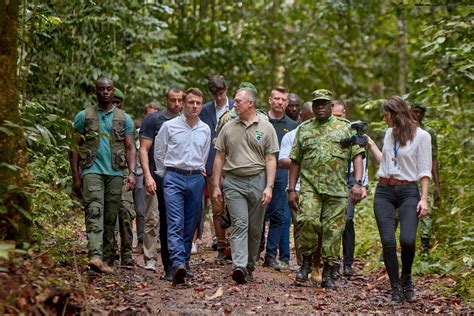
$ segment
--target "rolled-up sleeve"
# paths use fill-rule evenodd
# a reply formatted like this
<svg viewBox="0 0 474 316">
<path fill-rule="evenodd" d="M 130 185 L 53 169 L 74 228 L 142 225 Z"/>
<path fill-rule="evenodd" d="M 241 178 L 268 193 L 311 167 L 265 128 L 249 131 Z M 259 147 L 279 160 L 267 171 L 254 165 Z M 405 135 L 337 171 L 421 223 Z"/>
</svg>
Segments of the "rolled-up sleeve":
<svg viewBox="0 0 474 316">
<path fill-rule="evenodd" d="M 421 135 L 419 144 L 417 150 L 417 170 L 418 174 L 417 176 L 419 181 L 422 177 L 427 177 L 431 178 L 432 174 L 432 154 L 431 137 L 428 132 L 423 131 Z"/>
</svg>

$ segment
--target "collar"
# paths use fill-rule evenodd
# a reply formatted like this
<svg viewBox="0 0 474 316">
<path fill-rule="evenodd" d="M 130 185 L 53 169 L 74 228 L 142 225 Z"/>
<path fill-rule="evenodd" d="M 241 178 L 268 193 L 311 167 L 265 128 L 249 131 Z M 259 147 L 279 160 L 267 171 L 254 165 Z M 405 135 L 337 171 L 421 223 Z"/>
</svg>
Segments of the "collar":
<svg viewBox="0 0 474 316">
<path fill-rule="evenodd" d="M 221 108 L 223 109 L 228 109 L 229 107 L 229 100 L 227 96 L 226 97 L 226 102 L 224 106 L 224 107 Z M 218 107 L 216 102 L 214 99 L 213 104 L 214 102 L 214 106 L 216 109 L 216 111 Z"/>
<path fill-rule="evenodd" d="M 240 117 L 236 116 L 238 117 L 235 119 L 237 123 L 240 123 L 247 127 L 248 127 L 256 123 L 258 124 L 260 121 L 260 115 L 257 113 L 255 113 L 255 117 L 253 119 L 250 123 L 249 125 L 246 125 L 244 121 L 242 121 Z"/>
<path fill-rule="evenodd" d="M 322 125 L 333 121 L 336 119 L 334 115 L 333 117 L 332 113 L 327 119 L 323 120 L 318 120 L 315 116 L 314 120 L 318 125 Z"/>
<path fill-rule="evenodd" d="M 106 111 L 104 111 L 98 104 L 97 107 L 98 111 L 102 112 L 105 115 L 107 115 L 114 112 L 115 110 L 115 106 L 112 106 L 110 110 Z"/>
</svg>

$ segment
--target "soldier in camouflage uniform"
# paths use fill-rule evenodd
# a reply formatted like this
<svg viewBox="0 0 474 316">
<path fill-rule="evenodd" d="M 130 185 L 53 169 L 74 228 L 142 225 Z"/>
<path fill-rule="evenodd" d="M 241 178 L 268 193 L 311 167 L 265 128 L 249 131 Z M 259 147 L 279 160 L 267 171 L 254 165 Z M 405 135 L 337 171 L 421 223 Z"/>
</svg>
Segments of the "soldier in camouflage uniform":
<svg viewBox="0 0 474 316">
<path fill-rule="evenodd" d="M 432 217 L 433 213 L 436 209 L 436 204 L 435 202 L 440 200 L 440 187 L 439 172 L 437 156 L 438 149 L 436 132 L 431 128 L 423 124 L 423 119 L 427 109 L 419 104 L 414 104 L 412 111 L 421 128 L 429 133 L 431 137 L 432 153 L 432 173 L 434 186 L 429 191 L 429 196 L 428 200 L 430 204 L 429 207 L 430 211 L 420 220 L 420 228 L 422 251 L 423 254 L 429 254 L 430 242 L 432 234 Z"/>
<path fill-rule="evenodd" d="M 106 264 L 113 255 L 112 251 L 114 228 L 117 218 L 117 213 L 120 207 L 120 199 L 124 175 L 123 171 L 127 166 L 130 173 L 126 178 L 127 189 L 132 190 L 136 181 L 134 173 L 136 152 L 133 138 L 134 126 L 130 116 L 123 111 L 113 106 L 114 88 L 113 81 L 102 76 L 96 83 L 97 106 L 89 107 L 77 114 L 74 120 L 74 128 L 77 133 L 75 140 L 79 148 L 70 150 L 70 160 L 75 193 L 79 197 L 84 197 L 86 230 L 88 242 L 90 268 L 98 272 L 113 273 L 113 269 Z"/>
<path fill-rule="evenodd" d="M 301 229 L 300 250 L 303 257 L 303 263 L 296 277 L 296 282 L 306 282 L 312 269 L 312 256 L 317 246 L 320 232 L 322 237 L 323 281 L 321 286 L 335 290 L 336 286 L 333 276 L 338 264 L 341 247 L 341 238 L 345 227 L 348 190 L 346 177 L 347 167 L 347 161 L 352 158 L 356 182 L 351 192 L 351 196 L 354 203 L 360 201 L 362 194 L 361 182 L 363 171 L 362 161 L 364 154 L 364 150 L 356 145 L 345 149 L 340 146 L 340 139 L 353 135 L 348 127 L 349 121 L 331 115 L 331 103 L 334 95 L 328 90 L 320 89 L 313 92 L 313 111 L 316 117 L 301 124 L 297 132 L 290 156 L 291 160 L 289 176 L 288 201 L 291 207 L 297 210 L 297 222 Z M 295 186 L 299 176 L 301 182 L 299 198 L 295 192 Z"/>
</svg>

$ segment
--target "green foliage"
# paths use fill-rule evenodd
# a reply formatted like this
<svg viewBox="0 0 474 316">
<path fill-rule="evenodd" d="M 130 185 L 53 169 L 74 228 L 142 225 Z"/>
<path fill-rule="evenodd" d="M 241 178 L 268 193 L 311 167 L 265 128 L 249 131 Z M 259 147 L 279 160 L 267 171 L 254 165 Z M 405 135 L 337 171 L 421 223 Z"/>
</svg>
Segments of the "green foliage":
<svg viewBox="0 0 474 316">
<path fill-rule="evenodd" d="M 108 0 L 96 2 L 85 0 L 59 1 L 27 2 L 21 11 L 21 26 L 19 30 L 19 63 L 25 132 L 31 158 L 29 167 L 33 177 L 33 220 L 39 228 L 48 229 L 58 222 L 65 225 L 58 234 L 67 236 L 67 225 L 78 205 L 69 196 L 71 184 L 67 154 L 70 145 L 71 117 L 80 109 L 95 102 L 93 81 L 103 74 L 109 75 L 126 95 L 124 109 L 139 116 L 144 102 L 162 97 L 164 88 L 172 84 L 201 87 L 207 94 L 206 77 L 221 72 L 228 79 L 230 96 L 243 79 L 255 83 L 261 99 L 265 101 L 272 86 L 282 84 L 301 96 L 303 100 L 309 100 L 312 91 L 318 88 L 329 88 L 347 103 L 350 117 L 370 121 L 369 135 L 379 142 L 386 127 L 382 120 L 381 105 L 384 97 L 399 93 L 399 80 L 406 79 L 407 100 L 420 102 L 428 108 L 426 121 L 438 134 L 441 188 L 442 200 L 434 217 L 435 245 L 431 258 L 418 257 L 414 267 L 417 274 L 444 273 L 458 280 L 457 288 L 462 294 L 472 283 L 472 258 L 474 235 L 474 173 L 474 159 L 472 134 L 474 118 L 473 95 L 474 62 L 472 56 L 473 16 L 471 7 L 447 2 L 428 5 L 417 1 L 346 1 L 342 0 L 298 1 L 183 1 Z M 369 262 L 369 269 L 379 266 L 380 243 L 372 208 L 374 186 L 371 182 L 371 194 L 359 207 L 356 217 L 357 253 Z M 406 78 L 400 78 L 403 62 L 399 34 L 403 16 L 406 23 L 405 41 L 407 61 Z M 8 122 L 0 126 L 0 133 L 11 136 L 15 126 Z M 377 166 L 370 165 L 372 180 Z"/>
<path fill-rule="evenodd" d="M 141 115 L 142 106 L 151 99 L 157 98 L 168 85 L 183 83 L 185 79 L 184 75 L 187 69 L 177 61 L 183 56 L 168 42 L 174 38 L 163 18 L 171 14 L 169 7 L 147 1 L 104 1 L 96 2 L 79 0 L 71 1 L 61 1 L 51 0 L 39 5 L 30 2 L 25 8 L 24 23 L 25 27 L 21 37 L 25 43 L 35 42 L 34 46 L 25 46 L 25 72 L 28 72 L 27 91 L 43 104 L 52 104 L 62 109 L 69 115 L 86 106 L 95 103 L 94 90 L 94 81 L 102 75 L 108 75 L 124 93 L 126 97 L 124 106 L 127 111 Z"/>
</svg>

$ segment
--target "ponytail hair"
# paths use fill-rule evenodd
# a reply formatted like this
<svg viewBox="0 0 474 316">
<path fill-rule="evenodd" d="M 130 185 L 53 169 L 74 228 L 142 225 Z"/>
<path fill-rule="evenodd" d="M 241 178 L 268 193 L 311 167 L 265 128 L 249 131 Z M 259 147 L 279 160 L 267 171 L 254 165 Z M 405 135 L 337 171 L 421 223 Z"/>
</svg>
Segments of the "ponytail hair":
<svg viewBox="0 0 474 316">
<path fill-rule="evenodd" d="M 392 96 L 384 102 L 383 107 L 384 111 L 386 111 L 390 113 L 393 126 L 393 130 L 392 134 L 395 140 L 399 142 L 400 146 L 404 146 L 410 141 L 412 141 L 415 136 L 418 125 L 408 105 L 401 97 L 397 96 Z"/>
</svg>

